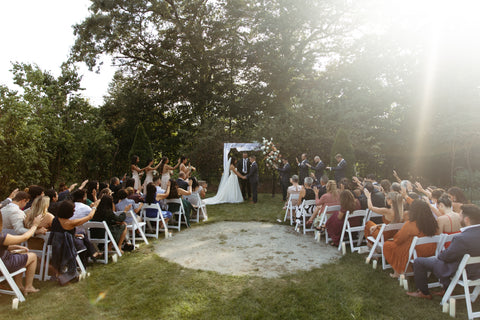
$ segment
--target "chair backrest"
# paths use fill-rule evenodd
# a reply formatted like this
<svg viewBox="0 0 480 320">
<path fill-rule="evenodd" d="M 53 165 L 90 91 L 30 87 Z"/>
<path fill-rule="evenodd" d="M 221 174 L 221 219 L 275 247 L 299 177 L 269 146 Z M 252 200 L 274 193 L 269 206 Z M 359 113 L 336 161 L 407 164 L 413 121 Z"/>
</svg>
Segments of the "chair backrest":
<svg viewBox="0 0 480 320">
<path fill-rule="evenodd" d="M 184 214 L 185 210 L 184 209 L 182 200 L 179 198 L 176 198 L 172 199 L 166 199 L 167 207 L 170 204 L 179 204 L 179 209 L 176 211 L 174 212 L 183 212 Z M 169 208 L 168 208 L 170 212 L 174 213 L 169 206 Z"/>
<path fill-rule="evenodd" d="M 293 200 L 298 200 L 300 195 L 299 193 L 293 193 L 295 194 L 290 194 L 290 199 Z"/>
<path fill-rule="evenodd" d="M 400 230 L 403 227 L 404 223 L 389 223 L 391 224 L 386 224 L 385 227 L 384 231 Z"/>
<path fill-rule="evenodd" d="M 326 206 L 324 211 L 326 215 L 327 214 L 333 212 L 339 211 L 341 210 L 341 206 L 339 205 L 336 205 L 332 206 Z"/>
<path fill-rule="evenodd" d="M 158 210 L 157 211 L 157 212 L 161 212 L 161 209 L 158 203 L 154 203 L 150 204 L 144 203 L 144 204 L 141 209 L 141 213 L 140 215 L 142 218 L 143 220 L 146 216 L 146 209 Z M 159 216 L 158 214 L 157 217 Z"/>
<path fill-rule="evenodd" d="M 438 253 L 438 246 L 441 241 L 442 241 L 443 237 L 443 235 L 435 235 L 435 236 L 428 237 L 430 236 L 419 237 L 415 236 L 411 244 L 409 255 L 410 259 L 413 256 L 414 259 L 418 257 L 417 255 L 416 248 L 419 245 L 427 244 L 436 243 L 437 247 L 436 249 L 436 253 Z"/>
<path fill-rule="evenodd" d="M 107 226 L 106 221 L 88 221 L 83 225 L 85 229 L 90 240 L 95 239 L 101 239 L 99 238 L 93 238 L 91 235 L 90 229 L 104 229 L 104 230 L 108 229 L 108 224 Z M 105 240 L 108 240 L 108 236 L 107 232 L 105 232 L 104 237 Z"/>
<path fill-rule="evenodd" d="M 349 220 L 352 218 L 363 217 L 362 222 L 362 226 L 365 226 L 366 222 L 366 219 L 368 214 L 366 210 L 355 210 L 351 215 L 349 211 L 347 211 L 345 218 L 349 225 L 348 219 Z"/>
<path fill-rule="evenodd" d="M 367 219 L 366 219 L 367 221 L 371 220 L 371 218 L 379 217 L 383 217 L 383 215 L 379 214 L 374 212 L 369 209 L 366 209 L 367 213 Z"/>
<path fill-rule="evenodd" d="M 454 237 L 461 234 L 459 231 L 458 233 L 450 234 L 442 234 L 442 238 L 443 237 L 441 241 L 438 245 L 437 250 L 438 251 L 437 254 L 446 249 L 445 245 L 453 240 Z"/>
</svg>

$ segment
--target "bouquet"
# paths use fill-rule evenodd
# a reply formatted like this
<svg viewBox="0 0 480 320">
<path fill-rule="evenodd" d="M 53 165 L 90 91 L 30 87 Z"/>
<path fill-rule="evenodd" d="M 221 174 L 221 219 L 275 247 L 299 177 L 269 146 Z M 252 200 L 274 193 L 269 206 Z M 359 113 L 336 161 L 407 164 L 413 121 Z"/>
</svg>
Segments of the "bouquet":
<svg viewBox="0 0 480 320">
<path fill-rule="evenodd" d="M 267 138 L 262 137 L 263 142 L 262 143 L 261 149 L 263 153 L 265 162 L 267 167 L 269 168 L 273 168 L 275 164 L 280 164 L 281 162 L 281 156 L 280 152 L 276 147 L 273 142 L 273 138 L 270 138 L 270 140 L 266 139 Z"/>
</svg>

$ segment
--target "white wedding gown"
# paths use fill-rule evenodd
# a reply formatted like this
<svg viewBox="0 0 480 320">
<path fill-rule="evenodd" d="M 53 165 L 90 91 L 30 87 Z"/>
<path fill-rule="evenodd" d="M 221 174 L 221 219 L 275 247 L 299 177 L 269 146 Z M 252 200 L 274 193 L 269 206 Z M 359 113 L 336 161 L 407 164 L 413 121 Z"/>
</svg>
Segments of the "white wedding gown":
<svg viewBox="0 0 480 320">
<path fill-rule="evenodd" d="M 229 170 L 229 176 L 227 177 L 224 175 L 221 180 L 216 196 L 209 198 L 204 200 L 205 204 L 210 205 L 225 203 L 239 203 L 244 201 L 243 198 L 238 180 L 238 177 L 233 170 Z"/>
</svg>

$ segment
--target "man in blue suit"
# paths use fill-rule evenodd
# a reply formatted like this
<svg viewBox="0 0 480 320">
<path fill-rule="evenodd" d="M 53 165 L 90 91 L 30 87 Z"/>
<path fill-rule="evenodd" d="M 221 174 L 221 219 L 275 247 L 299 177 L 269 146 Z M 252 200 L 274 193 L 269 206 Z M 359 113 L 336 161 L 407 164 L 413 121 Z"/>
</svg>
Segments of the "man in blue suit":
<svg viewBox="0 0 480 320">
<path fill-rule="evenodd" d="M 334 173 L 335 179 L 337 183 L 337 188 L 342 178 L 345 178 L 346 172 L 347 163 L 345 159 L 344 160 L 341 154 L 338 154 L 334 157 L 337 161 L 337 166 L 335 167 L 327 167 L 327 169 L 334 171 Z"/>
<path fill-rule="evenodd" d="M 257 203 L 257 198 L 258 194 L 257 193 L 257 189 L 259 181 L 258 166 L 256 162 L 256 158 L 253 154 L 252 156 L 251 154 L 250 159 L 251 164 L 250 171 L 245 177 L 249 181 L 252 193 L 252 203 Z"/>
<path fill-rule="evenodd" d="M 469 254 L 472 256 L 480 256 L 480 247 L 478 244 L 480 241 L 480 208 L 474 205 L 462 205 L 462 226 L 461 233 L 453 238 L 450 246 L 436 257 L 421 257 L 414 260 L 414 277 L 416 286 L 418 290 L 415 292 L 407 292 L 408 296 L 430 299 L 433 297 L 429 292 L 427 279 L 428 277 L 428 272 L 433 272 L 436 277 L 438 277 L 443 287 L 442 291 L 434 293 L 436 295 L 443 295 L 451 280 L 450 279 L 455 273 L 464 255 Z M 469 278 L 474 279 L 480 278 L 480 268 L 476 265 L 466 267 Z"/>
<path fill-rule="evenodd" d="M 276 165 L 274 165 L 274 168 L 278 170 L 280 173 L 280 182 L 282 189 L 283 201 L 287 201 L 287 195 L 288 187 L 290 184 L 290 179 L 291 173 L 290 175 L 291 168 L 290 163 L 289 165 L 288 159 L 284 158 L 282 159 L 283 163 L 283 167 L 281 168 L 280 168 Z"/>
</svg>

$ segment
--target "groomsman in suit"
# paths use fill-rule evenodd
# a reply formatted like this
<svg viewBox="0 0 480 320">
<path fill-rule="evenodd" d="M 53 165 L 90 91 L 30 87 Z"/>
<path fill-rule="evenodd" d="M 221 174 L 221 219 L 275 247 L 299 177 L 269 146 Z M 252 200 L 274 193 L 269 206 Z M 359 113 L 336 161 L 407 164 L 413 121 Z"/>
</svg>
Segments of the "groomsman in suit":
<svg viewBox="0 0 480 320">
<path fill-rule="evenodd" d="M 244 179 L 248 179 L 251 188 L 252 194 L 252 203 L 257 203 L 258 198 L 257 189 L 259 181 L 259 177 L 258 166 L 256 162 L 256 158 L 253 154 L 250 157 L 251 164 L 250 171 L 244 178 Z"/>
<path fill-rule="evenodd" d="M 305 153 L 304 152 L 301 156 L 302 161 L 300 163 L 297 157 L 296 159 L 299 169 L 299 181 L 300 185 L 303 185 L 304 183 L 304 179 L 309 176 L 309 167 L 307 166 L 309 163 L 307 159 L 307 154 Z"/>
<path fill-rule="evenodd" d="M 451 281 L 450 277 L 454 275 L 464 255 L 469 254 L 473 257 L 480 256 L 480 247 L 478 244 L 480 241 L 480 208 L 474 205 L 467 204 L 462 206 L 462 226 L 461 233 L 453 238 L 450 246 L 436 257 L 419 257 L 414 260 L 414 276 L 415 284 L 418 289 L 416 292 L 406 292 L 409 296 L 421 298 L 432 299 L 431 295 L 428 288 L 428 273 L 432 272 L 438 278 L 443 287 L 443 291 L 433 293 L 436 295 L 443 295 Z M 467 266 L 468 279 L 476 279 L 480 278 L 480 270 L 477 265 Z"/>
<path fill-rule="evenodd" d="M 328 170 L 333 170 L 334 172 L 335 179 L 337 183 L 338 186 L 339 184 L 341 179 L 345 178 L 347 163 L 343 158 L 341 154 L 337 154 L 335 157 L 338 163 L 336 167 L 327 167 Z"/>
<path fill-rule="evenodd" d="M 315 171 L 314 173 L 317 185 L 320 184 L 321 177 L 323 176 L 324 172 L 325 166 L 323 162 L 318 155 L 314 157 L 315 165 L 315 166 L 308 164 L 307 165 L 309 168 L 314 170 Z"/>
<path fill-rule="evenodd" d="M 283 201 L 286 201 L 287 195 L 287 190 L 290 184 L 291 168 L 290 163 L 289 165 L 288 159 L 284 158 L 282 159 L 283 163 L 283 167 L 281 168 L 280 168 L 276 165 L 273 166 L 280 172 L 280 182 L 282 189 Z"/>
<path fill-rule="evenodd" d="M 239 161 L 237 161 L 237 171 L 243 175 L 244 176 L 246 176 L 250 171 L 251 163 L 248 158 L 248 155 L 245 151 L 243 154 L 243 158 Z M 240 184 L 241 190 L 244 200 L 248 200 L 251 196 L 251 192 L 250 185 L 249 181 L 248 181 L 244 179 L 240 179 Z"/>
</svg>

